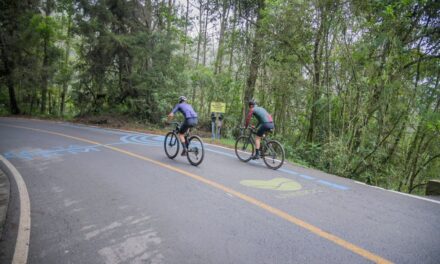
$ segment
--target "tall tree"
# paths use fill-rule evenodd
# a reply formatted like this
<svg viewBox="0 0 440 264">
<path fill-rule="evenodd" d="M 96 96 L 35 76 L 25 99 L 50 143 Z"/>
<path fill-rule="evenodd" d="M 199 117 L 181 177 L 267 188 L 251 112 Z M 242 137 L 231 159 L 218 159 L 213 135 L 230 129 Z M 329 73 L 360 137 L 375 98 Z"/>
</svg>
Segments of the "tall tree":
<svg viewBox="0 0 440 264">
<path fill-rule="evenodd" d="M 217 53 L 215 62 L 214 71 L 216 74 L 221 72 L 222 70 L 223 57 L 224 49 L 224 41 L 228 18 L 230 9 L 230 5 L 229 0 L 223 0 L 222 2 L 221 9 L 222 9 L 220 17 L 220 27 L 219 38 L 218 42 Z"/>
<path fill-rule="evenodd" d="M 249 74 L 246 81 L 246 86 L 244 96 L 245 106 L 248 101 L 254 97 L 255 86 L 257 78 L 259 68 L 261 60 L 261 54 L 262 46 L 264 38 L 264 33 L 262 29 L 262 25 L 264 18 L 265 0 L 258 0 L 256 7 L 256 13 L 257 15 L 255 29 L 255 34 L 254 38 L 252 42 L 252 49 L 250 62 L 249 69 Z"/>
<path fill-rule="evenodd" d="M 65 44 L 63 62 L 61 63 L 62 83 L 62 89 L 60 95 L 60 115 L 63 116 L 65 112 L 66 98 L 69 82 L 71 79 L 72 71 L 72 67 L 70 66 L 70 62 L 71 44 L 73 36 L 73 21 L 74 9 L 72 0 L 66 0 L 60 2 L 60 10 L 63 14 L 65 29 L 64 46 Z"/>
<path fill-rule="evenodd" d="M 16 71 L 19 66 L 20 57 L 27 43 L 23 42 L 22 36 L 24 32 L 29 24 L 29 19 L 36 10 L 38 1 L 13 1 L 1 0 L 0 5 L 2 10 L 0 13 L 0 43 L 2 66 L 1 74 L 4 78 L 8 89 L 9 99 L 9 106 L 11 114 L 18 114 L 21 112 L 16 97 L 16 81 L 15 76 L 17 75 Z"/>
<path fill-rule="evenodd" d="M 46 0 L 43 7 L 44 12 L 43 19 L 40 24 L 39 30 L 42 36 L 43 54 L 43 60 L 41 78 L 41 90 L 42 96 L 41 100 L 40 113 L 45 113 L 46 109 L 46 102 L 48 89 L 49 73 L 50 60 L 49 56 L 51 45 L 53 41 L 52 39 L 54 35 L 52 25 L 53 27 L 52 19 L 50 16 L 54 7 L 55 3 L 51 0 Z"/>
</svg>

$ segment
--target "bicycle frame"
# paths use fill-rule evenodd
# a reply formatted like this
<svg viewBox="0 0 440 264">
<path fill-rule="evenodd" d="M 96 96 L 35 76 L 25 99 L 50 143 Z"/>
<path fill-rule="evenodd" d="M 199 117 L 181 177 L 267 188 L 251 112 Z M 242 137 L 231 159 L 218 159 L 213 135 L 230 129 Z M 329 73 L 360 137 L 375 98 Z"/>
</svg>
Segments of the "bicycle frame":
<svg viewBox="0 0 440 264">
<path fill-rule="evenodd" d="M 261 156 L 265 156 L 263 155 L 265 154 L 267 149 L 268 149 L 267 142 L 269 140 L 266 135 L 265 133 L 261 138 L 260 145 L 261 143 L 260 149 L 262 145 L 263 146 L 264 146 L 262 153 L 260 153 Z M 248 138 L 248 143 L 250 143 L 254 145 L 256 148 L 256 141 L 254 137 L 254 135 L 256 135 L 257 134 L 255 129 L 253 128 L 251 128 L 250 131 Z M 245 147 L 247 146 L 246 144 Z"/>
<path fill-rule="evenodd" d="M 261 149 L 260 155 L 267 167 L 275 170 L 281 167 L 284 162 L 285 156 L 284 150 L 282 145 L 277 141 L 269 138 L 266 132 L 261 138 L 260 151 Z M 250 161 L 252 159 L 256 157 L 254 156 L 256 149 L 256 140 L 254 137 L 257 133 L 255 128 L 249 128 L 249 135 L 242 127 L 240 130 L 240 135 L 237 139 L 235 145 L 235 152 L 239 160 L 246 162 Z"/>
<path fill-rule="evenodd" d="M 203 141 L 199 136 L 190 134 L 190 128 L 184 133 L 184 137 L 185 143 L 181 143 L 180 134 L 179 131 L 181 127 L 180 123 L 176 122 L 171 122 L 170 124 L 176 127 L 166 134 L 164 144 L 165 153 L 170 159 L 174 159 L 177 155 L 179 150 L 180 144 L 182 144 L 183 149 L 182 154 L 184 157 L 186 152 L 186 155 L 188 160 L 192 165 L 197 166 L 203 161 L 204 153 Z M 172 148 L 176 146 L 177 144 L 177 150 L 169 150 L 173 152 L 168 152 L 167 148 Z M 169 138 L 169 140 L 166 139 Z"/>
<path fill-rule="evenodd" d="M 174 132 L 178 135 L 180 135 L 179 131 L 180 129 L 180 123 L 178 122 L 172 122 L 169 124 L 174 124 L 175 126 L 174 130 L 172 131 Z M 190 132 L 191 128 L 190 128 L 185 132 L 184 136 L 186 143 L 188 140 L 189 135 L 190 137 Z"/>
</svg>

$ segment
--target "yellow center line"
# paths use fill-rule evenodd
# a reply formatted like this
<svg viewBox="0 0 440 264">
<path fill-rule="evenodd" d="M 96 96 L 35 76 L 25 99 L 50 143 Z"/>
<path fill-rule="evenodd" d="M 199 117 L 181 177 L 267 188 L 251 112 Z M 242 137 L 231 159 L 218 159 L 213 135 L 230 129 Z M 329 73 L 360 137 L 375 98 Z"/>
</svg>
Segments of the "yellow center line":
<svg viewBox="0 0 440 264">
<path fill-rule="evenodd" d="M 108 146 L 98 142 L 61 133 L 39 129 L 20 126 L 0 124 L 1 125 L 18 128 L 31 130 L 35 131 L 59 136 L 72 139 L 97 145 L 101 145 L 104 147 L 129 156 L 152 163 L 184 175 L 215 188 L 231 194 L 245 201 L 271 213 L 287 221 L 305 229 L 342 247 L 367 259 L 376 263 L 392 263 L 392 262 L 377 255 L 371 252 L 353 244 L 337 236 L 327 232 L 317 227 L 291 215 L 279 209 L 273 207 L 248 195 L 241 193 L 223 185 L 203 177 L 167 164 L 118 148 L 112 146 Z"/>
</svg>

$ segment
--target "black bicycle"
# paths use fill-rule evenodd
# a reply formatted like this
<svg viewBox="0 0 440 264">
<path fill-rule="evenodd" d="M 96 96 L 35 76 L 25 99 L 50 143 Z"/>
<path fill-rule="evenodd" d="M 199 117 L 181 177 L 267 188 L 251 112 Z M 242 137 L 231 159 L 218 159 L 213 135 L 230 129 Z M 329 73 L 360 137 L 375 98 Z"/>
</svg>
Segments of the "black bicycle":
<svg viewBox="0 0 440 264">
<path fill-rule="evenodd" d="M 187 158 L 191 165 L 198 166 L 203 161 L 204 155 L 204 147 L 202 139 L 196 135 L 190 135 L 190 130 L 189 128 L 185 135 L 185 141 L 188 142 L 187 153 Z M 164 142 L 164 146 L 165 152 L 169 159 L 174 159 L 178 155 L 180 147 L 180 141 L 178 135 L 179 135 L 180 123 L 176 122 L 172 122 L 169 124 L 175 125 L 175 129 L 171 131 L 166 134 Z"/>
<path fill-rule="evenodd" d="M 269 139 L 267 136 L 263 136 L 261 140 L 261 156 L 266 166 L 270 168 L 275 170 L 279 168 L 283 165 L 285 157 L 284 149 L 278 141 Z M 240 161 L 246 162 L 250 161 L 252 157 L 255 153 L 255 142 L 254 135 L 256 135 L 256 129 L 251 127 L 249 135 L 245 135 L 245 133 L 238 137 L 235 144 L 235 152 Z M 245 130 L 242 128 L 242 132 Z"/>
</svg>

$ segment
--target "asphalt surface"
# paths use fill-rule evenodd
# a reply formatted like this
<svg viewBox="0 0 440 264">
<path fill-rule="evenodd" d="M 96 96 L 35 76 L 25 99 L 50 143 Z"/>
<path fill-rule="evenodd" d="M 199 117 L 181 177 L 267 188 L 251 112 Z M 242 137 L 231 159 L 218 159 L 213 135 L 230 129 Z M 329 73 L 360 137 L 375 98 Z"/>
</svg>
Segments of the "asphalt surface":
<svg viewBox="0 0 440 264">
<path fill-rule="evenodd" d="M 236 158 L 233 151 L 206 144 L 205 159 L 199 167 L 192 166 L 182 156 L 170 161 L 164 154 L 161 136 L 102 129 L 67 123 L 5 118 L 0 118 L 0 153 L 14 165 L 23 177 L 29 193 L 32 221 L 28 263 L 371 263 L 371 257 L 378 257 L 378 261 L 388 261 L 398 263 L 440 263 L 440 203 L 419 199 L 364 185 L 318 171 L 286 164 L 278 171 L 269 170 L 261 163 L 243 163 Z M 16 184 L 11 180 L 11 199 L 3 237 L 0 243 L 0 263 L 9 263 L 13 254 L 18 220 L 18 202 Z"/>
<path fill-rule="evenodd" d="M 0 242 L 1 240 L 4 226 L 6 218 L 9 201 L 10 191 L 10 185 L 9 180 L 7 176 L 2 170 L 0 167 Z"/>
</svg>

